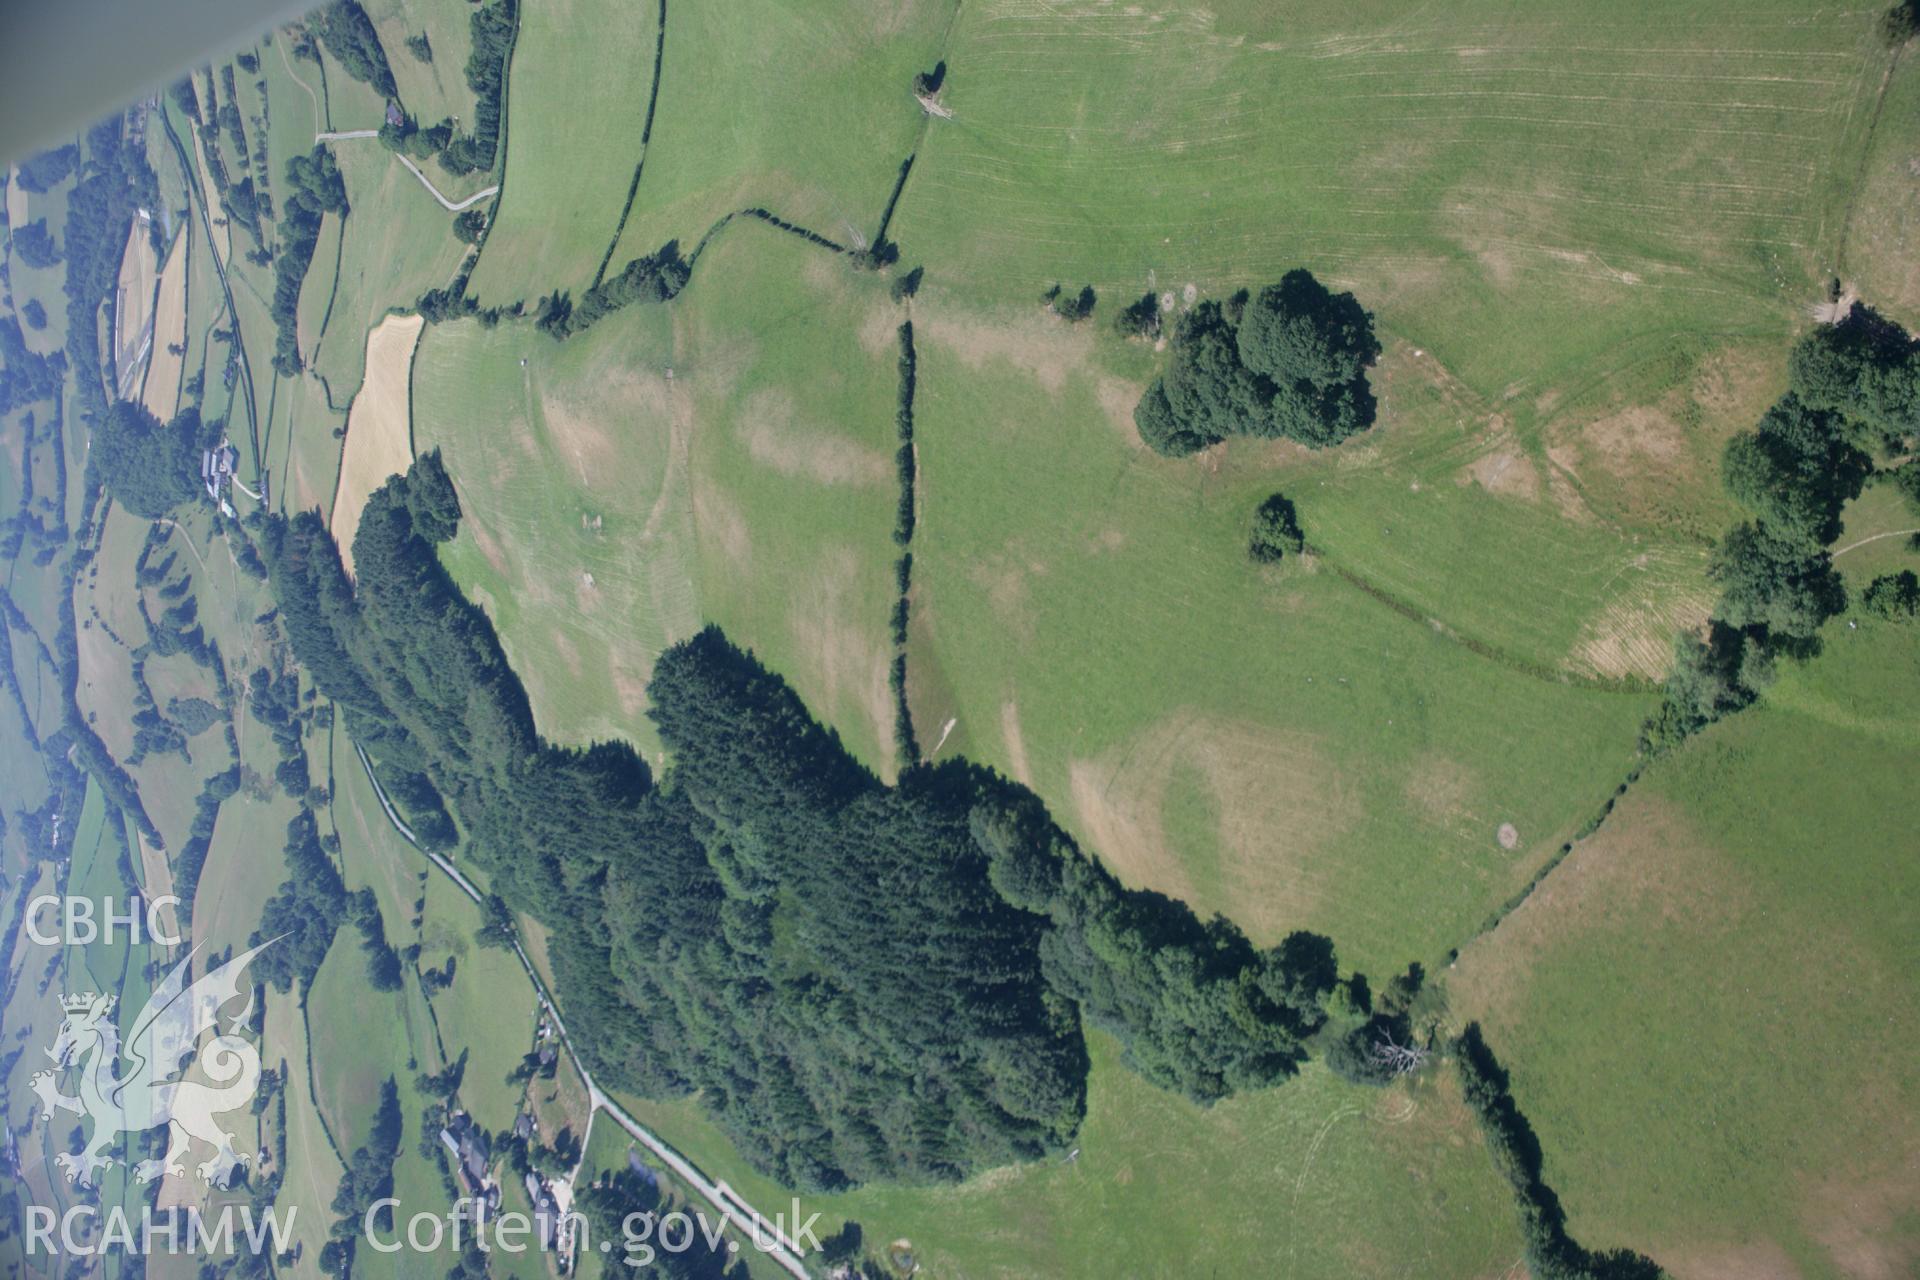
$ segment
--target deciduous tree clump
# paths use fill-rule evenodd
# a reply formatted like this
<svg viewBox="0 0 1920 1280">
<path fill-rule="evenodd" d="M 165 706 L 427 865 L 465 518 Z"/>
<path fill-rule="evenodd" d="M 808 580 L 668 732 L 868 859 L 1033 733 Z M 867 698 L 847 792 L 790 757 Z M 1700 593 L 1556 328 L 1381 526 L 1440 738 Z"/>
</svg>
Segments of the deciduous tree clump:
<svg viewBox="0 0 1920 1280">
<path fill-rule="evenodd" d="M 145 519 L 156 519 L 193 499 L 198 491 L 202 443 L 200 420 L 196 409 L 190 405 L 165 425 L 137 401 L 115 401 L 93 437 L 92 459 L 114 500 L 131 513 Z"/>
<path fill-rule="evenodd" d="M 335 0 L 308 17 L 308 23 L 326 49 L 349 75 L 369 85 L 384 98 L 397 98 L 398 92 L 383 46 L 370 18 L 357 0 Z"/>
<path fill-rule="evenodd" d="M 1249 298 L 1243 291 L 1224 304 L 1204 303 L 1180 319 L 1174 330 L 1172 364 L 1148 389 L 1134 412 L 1143 440 L 1156 451 L 1173 457 L 1189 454 L 1233 435 L 1293 439 L 1314 448 L 1337 444 L 1374 423 L 1377 410 L 1366 372 L 1381 354 L 1371 317 L 1349 293 L 1334 294 L 1302 268 Z"/>
<path fill-rule="evenodd" d="M 1841 512 L 1876 475 L 1920 498 L 1920 473 L 1911 462 L 1895 465 L 1920 443 L 1920 347 L 1897 326 L 1857 302 L 1843 321 L 1816 329 L 1798 341 L 1789 358 L 1789 392 L 1767 410 L 1756 428 L 1729 441 L 1722 466 L 1726 490 L 1755 517 L 1728 531 L 1711 556 L 1708 576 L 1722 589 L 1705 635 L 1679 636 L 1662 707 L 1642 732 L 1643 747 L 1661 751 L 1724 715 L 1751 704 L 1772 681 L 1777 659 L 1808 657 L 1818 651 L 1820 626 L 1847 607 L 1847 594 L 1827 549 L 1841 531 Z M 1864 606 L 1881 617 L 1900 610 L 1901 588 L 1892 581 Z"/>
<path fill-rule="evenodd" d="M 344 183 L 331 150 L 317 144 L 308 155 L 291 157 L 287 166 L 287 187 L 282 220 L 282 249 L 275 261 L 275 289 L 271 308 L 276 327 L 274 369 L 282 376 L 295 377 L 304 366 L 298 348 L 298 300 L 318 242 L 323 214 L 330 212 L 343 216 L 349 211 Z"/>
<path fill-rule="evenodd" d="M 1861 607 L 1870 615 L 1884 620 L 1910 623 L 1920 617 L 1920 577 L 1911 570 L 1904 570 L 1898 573 L 1882 575 L 1874 579 L 1863 594 Z"/>
</svg>

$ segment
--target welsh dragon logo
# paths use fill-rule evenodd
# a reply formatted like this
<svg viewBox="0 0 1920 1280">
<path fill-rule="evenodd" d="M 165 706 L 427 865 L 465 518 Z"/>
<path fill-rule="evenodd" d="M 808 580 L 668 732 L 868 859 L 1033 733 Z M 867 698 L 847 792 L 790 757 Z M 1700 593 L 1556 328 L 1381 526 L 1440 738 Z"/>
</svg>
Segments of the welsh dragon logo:
<svg viewBox="0 0 1920 1280">
<path fill-rule="evenodd" d="M 196 948 L 155 989 L 122 1043 L 114 1018 L 115 997 L 96 993 L 62 997 L 65 1018 L 52 1046 L 45 1051 L 56 1067 L 35 1073 L 31 1083 L 49 1123 L 56 1108 L 91 1118 L 93 1132 L 81 1153 L 56 1156 L 68 1182 L 93 1187 L 98 1173 L 115 1163 L 109 1151 L 120 1136 L 168 1125 L 169 1143 L 163 1158 L 138 1161 L 133 1174 L 142 1183 L 165 1174 L 183 1175 L 191 1140 L 207 1145 L 215 1154 L 195 1167 L 201 1180 L 225 1187 L 247 1158 L 233 1150 L 233 1135 L 222 1128 L 216 1117 L 251 1102 L 260 1081 L 260 1058 L 255 1046 L 238 1035 L 252 1011 L 251 986 L 245 1010 L 222 1021 L 221 1010 L 244 993 L 239 980 L 247 965 L 270 941 L 231 959 L 188 986 L 187 981 Z M 197 1064 L 207 1081 L 179 1079 L 186 1054 L 198 1048 Z M 77 1095 L 61 1093 L 59 1081 L 70 1070 L 78 1070 Z M 199 1041 L 208 1030 L 216 1033 L 202 1048 Z M 128 1065 L 124 1075 L 114 1074 L 122 1058 Z"/>
</svg>

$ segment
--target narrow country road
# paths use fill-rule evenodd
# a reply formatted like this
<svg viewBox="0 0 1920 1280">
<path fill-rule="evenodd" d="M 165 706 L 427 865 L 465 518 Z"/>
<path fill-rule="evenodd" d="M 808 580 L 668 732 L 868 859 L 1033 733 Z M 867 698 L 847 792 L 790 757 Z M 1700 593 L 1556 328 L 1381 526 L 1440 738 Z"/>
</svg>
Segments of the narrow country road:
<svg viewBox="0 0 1920 1280">
<path fill-rule="evenodd" d="M 437 189 L 426 175 L 407 156 L 396 153 L 396 157 L 420 182 L 447 211 L 458 213 L 497 193 L 500 189 L 497 184 L 483 189 L 457 203 L 450 201 Z M 322 131 L 316 135 L 316 143 L 379 137 L 379 130 Z"/>
<path fill-rule="evenodd" d="M 798 1247 L 777 1224 L 768 1220 L 723 1182 L 711 1183 L 698 1169 L 639 1122 L 598 1087 L 573 1044 L 565 1024 L 517 937 L 512 945 L 543 1007 L 588 1091 L 591 1111 L 604 1111 L 629 1134 L 743 1232 L 774 1261 L 799 1280 L 809 1280 L 809 1273 L 801 1261 Z M 410 829 L 389 800 L 373 770 L 367 753 L 355 743 L 354 748 L 387 818 L 397 832 L 442 871 L 476 904 L 483 904 L 483 894 L 450 860 L 419 845 Z"/>
</svg>

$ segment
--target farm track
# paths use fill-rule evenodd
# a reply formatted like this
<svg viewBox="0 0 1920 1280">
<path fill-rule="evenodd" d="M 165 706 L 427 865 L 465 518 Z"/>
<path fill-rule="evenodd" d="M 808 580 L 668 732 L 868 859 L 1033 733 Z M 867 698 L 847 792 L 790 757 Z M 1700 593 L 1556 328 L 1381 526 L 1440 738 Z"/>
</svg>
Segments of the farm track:
<svg viewBox="0 0 1920 1280">
<path fill-rule="evenodd" d="M 231 318 L 232 344 L 238 359 L 239 376 L 237 381 L 243 383 L 250 441 L 253 449 L 257 483 L 266 477 L 251 365 L 244 346 L 244 338 L 230 280 L 214 239 L 214 230 L 201 185 L 193 179 L 198 170 L 191 162 L 167 112 L 162 109 L 160 119 L 182 169 L 190 205 L 199 211 L 201 224 L 213 258 L 213 265 L 224 295 L 227 314 Z"/>
<path fill-rule="evenodd" d="M 1888 538 L 1920 534 L 1920 528 L 1888 531 L 1873 535 L 1860 539 L 1841 548 L 1832 553 L 1832 558 L 1836 559 L 1840 556 L 1859 547 Z"/>
<path fill-rule="evenodd" d="M 396 159 L 412 173 L 436 200 L 449 212 L 460 212 L 498 193 L 501 188 L 498 184 L 487 187 L 458 202 L 450 201 L 413 162 L 409 157 L 396 153 Z M 347 131 L 324 131 L 316 134 L 315 143 L 370 138 L 378 138 L 378 130 L 351 130 Z"/>
</svg>

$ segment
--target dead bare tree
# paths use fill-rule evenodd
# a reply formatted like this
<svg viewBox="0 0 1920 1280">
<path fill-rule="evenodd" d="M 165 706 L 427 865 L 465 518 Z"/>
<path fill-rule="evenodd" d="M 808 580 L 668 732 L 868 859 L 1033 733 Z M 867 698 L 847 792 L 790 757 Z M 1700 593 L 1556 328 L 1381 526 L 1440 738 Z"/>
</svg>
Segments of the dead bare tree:
<svg viewBox="0 0 1920 1280">
<path fill-rule="evenodd" d="M 1375 1062 L 1388 1070 L 1394 1076 L 1410 1075 L 1423 1067 L 1429 1056 L 1427 1050 L 1413 1045 L 1399 1045 L 1390 1031 L 1371 1046 L 1370 1055 Z"/>
</svg>

